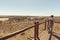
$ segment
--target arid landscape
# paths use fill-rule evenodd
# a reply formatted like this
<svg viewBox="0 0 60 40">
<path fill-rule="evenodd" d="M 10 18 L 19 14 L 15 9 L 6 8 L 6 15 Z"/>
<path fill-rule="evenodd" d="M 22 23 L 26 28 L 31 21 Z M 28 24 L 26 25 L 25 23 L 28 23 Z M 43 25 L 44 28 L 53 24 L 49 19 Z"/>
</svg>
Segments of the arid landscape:
<svg viewBox="0 0 60 40">
<path fill-rule="evenodd" d="M 31 27 L 31 26 L 34 26 L 34 23 L 35 21 L 38 21 L 39 23 L 45 22 L 46 19 L 49 17 L 45 17 L 45 16 L 39 17 L 39 16 L 5 16 L 5 17 L 3 16 L 3 17 L 0 17 L 1 19 L 0 19 L 0 38 L 4 37 L 6 35 L 10 34 L 23 29 L 27 27 Z M 34 27 L 23 32 L 13 36 L 7 39 L 4 39 L 4 40 L 34 40 Z M 54 34 L 56 34 L 58 37 L 52 36 L 51 40 L 60 40 L 60 39 L 59 39 L 60 38 L 60 17 L 57 17 L 57 16 L 54 19 L 56 20 L 54 20 L 56 22 L 54 23 L 53 32 Z M 39 38 L 40 38 L 40 40 L 48 40 L 49 39 L 49 36 L 50 34 L 48 33 L 48 29 L 47 29 L 47 23 L 46 23 L 46 30 L 44 30 L 44 27 L 45 27 L 45 23 L 39 25 Z M 3 20 L 3 21 L 2 20 Z M 58 38 L 59 37 L 59 38 Z"/>
</svg>

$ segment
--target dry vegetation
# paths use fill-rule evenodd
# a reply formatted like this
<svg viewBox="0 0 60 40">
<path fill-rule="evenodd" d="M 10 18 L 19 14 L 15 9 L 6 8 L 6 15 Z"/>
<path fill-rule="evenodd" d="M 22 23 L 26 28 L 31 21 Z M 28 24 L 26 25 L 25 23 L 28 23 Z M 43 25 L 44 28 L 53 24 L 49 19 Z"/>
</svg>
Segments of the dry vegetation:
<svg viewBox="0 0 60 40">
<path fill-rule="evenodd" d="M 31 17 L 9 17 L 11 19 L 9 20 L 4 22 L 0 22 L 0 37 L 1 37 L 8 34 L 22 29 L 26 27 L 30 27 L 30 26 L 34 25 L 35 20 L 36 21 L 39 21 L 40 23 L 45 21 L 45 19 L 44 18 L 46 17 L 32 17 L 32 18 L 34 18 L 35 19 L 30 19 Z M 34 36 L 34 28 L 30 29 L 24 32 L 13 37 L 6 40 L 31 40 L 29 38 L 33 39 L 34 38 L 33 34 Z M 60 23 L 56 23 L 55 22 L 53 31 L 57 33 L 58 34 L 60 34 L 59 30 L 60 32 L 60 24 L 59 26 Z M 39 27 L 39 34 L 42 33 L 45 25 L 43 24 L 42 23 Z M 55 17 L 55 21 L 58 22 L 59 22 L 60 18 L 59 20 L 60 17 Z"/>
</svg>

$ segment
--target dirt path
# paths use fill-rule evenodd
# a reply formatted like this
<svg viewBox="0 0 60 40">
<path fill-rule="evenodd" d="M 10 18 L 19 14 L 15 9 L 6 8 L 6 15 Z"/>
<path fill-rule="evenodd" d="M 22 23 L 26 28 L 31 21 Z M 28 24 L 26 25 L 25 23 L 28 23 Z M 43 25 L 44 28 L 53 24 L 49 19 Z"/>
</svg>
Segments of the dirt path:
<svg viewBox="0 0 60 40">
<path fill-rule="evenodd" d="M 30 30 L 29 31 L 26 31 L 25 35 L 21 35 L 21 34 L 19 34 L 14 37 L 10 38 L 6 40 L 34 40 L 34 37 L 33 36 L 34 34 L 31 34 L 32 33 L 34 32 Z M 49 40 L 50 35 L 47 30 L 44 31 L 42 33 L 39 33 L 39 38 L 40 38 L 40 40 Z M 51 40 L 60 40 L 60 35 L 59 35 L 53 32 L 53 35 L 52 37 Z M 31 35 L 27 34 L 27 32 L 30 33 Z M 32 36 L 33 38 L 32 39 L 29 36 Z M 29 32 L 29 31 L 31 31 L 31 32 Z M 28 37 L 29 39 L 27 39 Z"/>
<path fill-rule="evenodd" d="M 50 34 L 46 31 L 44 31 L 40 34 L 39 35 L 40 40 L 49 40 Z M 59 39 L 54 36 L 52 36 L 51 40 L 60 40 L 60 39 Z M 57 36 L 59 36 L 58 34 Z M 33 38 L 32 40 L 34 40 Z M 54 35 L 55 35 L 55 34 L 54 33 Z"/>
<path fill-rule="evenodd" d="M 41 40 L 48 40 L 50 35 L 50 33 L 49 35 L 47 31 L 44 31 L 39 35 L 40 39 Z M 53 36 L 52 36 L 51 40 L 59 40 Z"/>
</svg>

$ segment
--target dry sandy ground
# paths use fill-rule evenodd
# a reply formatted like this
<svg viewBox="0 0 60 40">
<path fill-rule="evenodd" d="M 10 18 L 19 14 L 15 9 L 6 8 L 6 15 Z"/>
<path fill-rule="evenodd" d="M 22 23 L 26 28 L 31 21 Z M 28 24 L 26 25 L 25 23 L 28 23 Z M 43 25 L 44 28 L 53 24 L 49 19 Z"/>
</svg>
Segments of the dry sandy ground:
<svg viewBox="0 0 60 40">
<path fill-rule="evenodd" d="M 26 27 L 29 27 L 31 26 L 34 25 L 34 21 L 21 21 L 22 22 L 12 23 L 12 24 L 8 24 L 7 22 L 6 24 L 0 24 L 0 37 L 4 36 L 5 35 L 9 34 L 8 34 L 20 30 Z M 34 28 L 30 29 L 24 32 L 12 37 L 6 40 L 34 40 Z M 42 24 L 39 26 L 39 37 L 41 40 L 48 40 L 49 39 L 49 36 L 50 34 L 48 34 L 47 30 L 43 30 L 45 25 L 44 24 Z M 60 23 L 56 23 L 54 24 L 54 29 L 53 29 L 53 32 L 55 32 L 59 36 L 60 35 Z M 53 35 L 52 38 L 51 38 L 52 40 L 59 40 L 53 36 Z M 43 22 L 44 20 L 42 20 L 38 22 Z M 58 21 L 57 19 L 56 21 Z M 25 33 L 24 35 L 23 33 Z M 59 18 L 58 19 L 59 19 Z M 22 34 L 23 34 L 23 35 Z"/>
<path fill-rule="evenodd" d="M 21 36 L 22 33 L 17 35 L 11 38 L 7 39 L 8 40 L 34 40 L 34 28 L 30 29 L 24 32 L 22 32 L 26 34 L 22 35 Z M 48 40 L 50 35 L 47 30 L 43 30 L 39 29 L 39 36 L 40 40 Z M 56 25 L 59 25 L 57 24 L 55 25 L 54 25 L 54 29 L 53 32 L 57 33 L 57 36 L 60 36 L 59 34 L 60 34 L 59 30 L 60 32 L 60 28 L 58 31 L 55 27 L 56 27 Z M 51 40 L 58 40 L 56 37 L 52 36 Z M 43 29 L 43 24 L 39 27 Z M 56 29 L 56 30 L 55 31 L 55 29 Z"/>
</svg>

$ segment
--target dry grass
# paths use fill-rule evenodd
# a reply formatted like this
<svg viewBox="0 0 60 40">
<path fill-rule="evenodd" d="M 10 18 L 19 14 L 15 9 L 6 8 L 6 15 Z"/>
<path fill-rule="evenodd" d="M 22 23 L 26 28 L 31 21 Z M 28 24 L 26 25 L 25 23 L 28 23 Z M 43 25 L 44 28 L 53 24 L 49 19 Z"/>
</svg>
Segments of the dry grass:
<svg viewBox="0 0 60 40">
<path fill-rule="evenodd" d="M 36 20 L 24 20 L 24 21 L 6 21 L 6 22 L 4 22 L 4 23 L 0 24 L 0 37 L 1 37 L 8 34 L 20 30 L 26 27 L 29 27 L 35 24 L 34 23 Z M 34 35 L 34 28 L 28 30 L 20 34 L 17 35 L 13 37 L 6 40 L 27 40 L 28 39 L 29 40 L 30 37 L 32 39 L 35 37 L 33 36 Z M 60 24 L 56 23 L 54 24 L 54 29 L 52 30 L 58 34 L 60 34 L 59 30 L 60 31 L 60 26 L 59 26 Z M 43 30 L 45 25 L 46 25 L 42 24 L 39 26 L 39 34 L 42 33 Z M 55 21 L 57 22 L 58 21 L 59 22 L 60 19 L 59 18 L 55 18 L 56 20 Z M 44 20 L 37 20 L 38 21 L 41 23 L 41 22 L 44 22 Z M 25 33 L 24 35 L 23 33 Z M 23 34 L 23 35 L 22 34 Z"/>
</svg>

